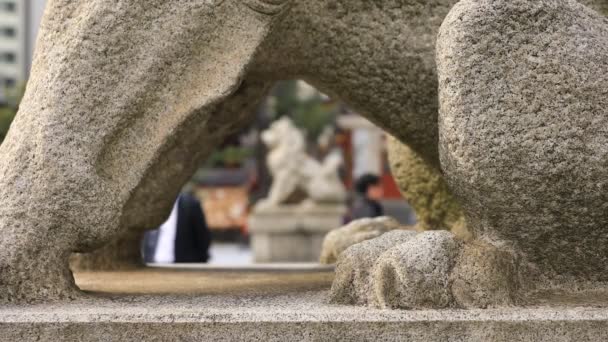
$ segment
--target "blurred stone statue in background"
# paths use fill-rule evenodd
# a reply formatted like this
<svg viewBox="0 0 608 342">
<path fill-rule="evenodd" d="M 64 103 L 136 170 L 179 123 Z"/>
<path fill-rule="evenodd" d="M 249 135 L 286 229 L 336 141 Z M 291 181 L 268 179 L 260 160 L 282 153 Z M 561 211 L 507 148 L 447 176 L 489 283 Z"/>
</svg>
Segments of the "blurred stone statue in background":
<svg viewBox="0 0 608 342">
<path fill-rule="evenodd" d="M 303 132 L 295 126 L 289 118 L 283 117 L 272 124 L 269 129 L 262 133 L 262 139 L 268 148 L 267 164 L 273 178 L 268 197 L 258 202 L 249 218 L 249 228 L 253 253 L 255 262 L 313 262 L 318 260 L 324 236 L 330 230 L 341 225 L 346 211 L 345 203 L 347 195 L 345 187 L 338 174 L 338 169 L 342 163 L 342 156 L 332 152 L 321 163 L 307 154 L 305 137 Z"/>
<path fill-rule="evenodd" d="M 291 198 L 299 191 L 303 193 L 304 205 L 312 205 L 322 203 L 343 203 L 346 198 L 346 190 L 338 174 L 338 169 L 342 163 L 342 159 L 340 155 L 333 153 L 329 154 L 322 163 L 307 155 L 305 138 L 303 132 L 295 126 L 289 118 L 283 117 L 272 124 L 270 128 L 262 133 L 262 139 L 268 148 L 267 164 L 273 179 L 268 197 L 260 201 L 256 206 L 256 210 L 261 210 L 289 203 Z"/>
</svg>

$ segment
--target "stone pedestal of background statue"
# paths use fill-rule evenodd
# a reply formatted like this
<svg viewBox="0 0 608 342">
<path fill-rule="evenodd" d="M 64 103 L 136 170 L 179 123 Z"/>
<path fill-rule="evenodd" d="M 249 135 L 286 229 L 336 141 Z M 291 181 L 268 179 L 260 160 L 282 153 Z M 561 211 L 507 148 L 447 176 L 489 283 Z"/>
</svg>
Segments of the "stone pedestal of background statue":
<svg viewBox="0 0 608 342">
<path fill-rule="evenodd" d="M 267 197 L 258 202 L 249 220 L 249 226 L 254 257 L 255 262 L 317 262 L 319 258 L 324 237 L 331 230 L 341 226 L 346 212 L 345 202 L 346 198 L 346 191 L 337 171 L 343 161 L 339 154 L 330 154 L 321 162 L 307 155 L 305 135 L 289 118 L 282 118 L 274 123 L 262 133 L 262 139 L 269 151 L 266 160 L 267 166 L 274 180 Z"/>
<path fill-rule="evenodd" d="M 255 262 L 317 262 L 319 257 L 324 237 L 331 230 L 342 225 L 344 216 L 346 212 L 346 207 L 342 205 L 317 205 L 310 207 L 303 207 L 299 205 L 284 205 L 272 208 L 255 210 L 249 220 L 249 226 L 252 248 Z"/>
</svg>

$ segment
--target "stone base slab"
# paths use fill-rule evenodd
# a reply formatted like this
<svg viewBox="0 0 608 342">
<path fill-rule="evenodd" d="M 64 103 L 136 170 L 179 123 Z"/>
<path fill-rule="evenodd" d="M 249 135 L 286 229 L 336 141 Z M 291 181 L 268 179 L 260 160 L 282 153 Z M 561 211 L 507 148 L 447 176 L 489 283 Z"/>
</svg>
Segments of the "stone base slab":
<svg viewBox="0 0 608 342">
<path fill-rule="evenodd" d="M 416 311 L 383 311 L 324 304 L 325 292 L 318 292 L 275 297 L 231 297 L 163 298 L 155 297 L 96 300 L 89 303 L 37 306 L 24 308 L 8 307 L 0 308 L 0 341 L 221 341 L 477 341 L 481 342 L 544 341 L 608 341 L 608 309 L 532 309 Z"/>
<path fill-rule="evenodd" d="M 255 275 L 235 273 L 179 270 L 149 270 L 144 272 L 79 274 L 76 278 L 79 285 L 88 291 L 87 298 L 71 303 L 0 307 L 0 341 L 134 341 L 406 341 L 458 341 L 501 342 L 524 341 L 608 341 L 608 307 L 582 307 L 574 301 L 560 307 L 542 306 L 484 310 L 394 311 L 327 304 L 327 289 L 332 278 L 326 272 L 306 273 L 299 277 L 272 272 Z M 166 285 L 167 278 L 183 286 L 174 295 L 158 295 L 158 288 Z M 135 287 L 141 290 L 140 296 L 130 291 Z M 597 299 L 595 305 L 605 305 L 604 299 Z M 219 289 L 215 288 L 218 283 L 226 283 Z M 199 282 L 183 282 L 198 278 Z M 248 286 L 234 286 L 246 282 Z"/>
</svg>

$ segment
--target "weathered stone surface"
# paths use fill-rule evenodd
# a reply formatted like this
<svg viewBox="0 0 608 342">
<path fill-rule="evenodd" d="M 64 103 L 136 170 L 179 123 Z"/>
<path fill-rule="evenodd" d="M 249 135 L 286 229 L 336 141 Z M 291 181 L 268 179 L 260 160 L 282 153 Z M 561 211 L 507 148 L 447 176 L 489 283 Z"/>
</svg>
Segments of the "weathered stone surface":
<svg viewBox="0 0 608 342">
<path fill-rule="evenodd" d="M 534 296 L 533 285 L 525 288 L 527 276 L 519 274 L 521 260 L 513 251 L 476 240 L 466 242 L 449 232 L 443 231 L 430 231 L 421 233 L 399 230 L 386 233 L 379 237 L 353 245 L 341 253 L 336 268 L 336 274 L 330 295 L 330 301 L 334 303 L 408 309 L 456 307 L 461 308 L 482 308 L 506 306 L 530 303 L 529 297 Z"/>
<path fill-rule="evenodd" d="M 327 303 L 327 291 L 333 275 L 333 271 L 252 271 L 242 272 L 214 271 L 206 269 L 153 269 L 125 272 L 75 272 L 76 283 L 90 294 L 86 300 L 63 303 L 48 303 L 28 306 L 10 305 L 0 306 L 0 342 L 24 341 L 172 341 L 178 338 L 188 341 L 403 341 L 467 341 L 482 342 L 543 341 L 560 342 L 583 341 L 595 342 L 608 340 L 608 293 L 587 293 L 571 300 L 561 295 L 562 301 L 557 307 L 546 307 L 542 298 L 529 307 L 503 308 L 488 310 L 460 310 L 454 309 L 413 311 L 399 310 L 383 310 L 367 307 L 338 305 Z"/>
<path fill-rule="evenodd" d="M 463 215 L 462 210 L 448 188 L 440 171 L 423 160 L 409 147 L 392 137 L 388 137 L 388 154 L 392 173 L 404 197 L 415 210 L 417 221 L 417 228 L 421 230 L 429 230 L 440 229 L 455 230 L 465 238 L 469 235 L 464 228 Z"/>
<path fill-rule="evenodd" d="M 353 245 L 342 253 L 336 266 L 336 274 L 330 294 L 331 303 L 366 305 L 384 308 L 416 309 L 453 307 L 463 303 L 462 307 L 475 307 L 464 300 L 457 302 L 452 294 L 452 270 L 457 263 L 462 243 L 458 241 L 452 233 L 445 231 L 432 231 L 419 233 L 401 230 L 388 232 L 376 238 Z M 470 284 L 460 284 L 459 290 L 471 292 Z"/>
<path fill-rule="evenodd" d="M 333 303 L 363 305 L 375 302 L 371 276 L 373 268 L 377 260 L 381 255 L 392 247 L 403 243 L 410 240 L 416 235 L 416 231 L 406 230 L 393 230 L 385 233 L 378 237 L 355 244 L 343 251 L 339 256 L 336 268 L 336 273 L 330 295 L 330 301 Z"/>
<path fill-rule="evenodd" d="M 177 4 L 156 0 L 141 2 L 122 0 L 115 2 L 50 0 L 45 14 L 31 77 L 22 106 L 9 136 L 0 150 L 0 194 L 4 199 L 0 213 L 0 270 L 4 287 L 0 288 L 0 301 L 61 298 L 76 289 L 70 280 L 67 262 L 70 252 L 88 252 L 115 239 L 120 232 L 137 227 L 157 227 L 166 217 L 178 190 L 212 147 L 250 118 L 250 109 L 276 79 L 303 77 L 322 90 L 348 102 L 373 121 L 411 145 L 428 162 L 438 166 L 436 77 L 433 56 L 435 33 L 454 0 L 424 5 L 412 1 L 395 6 L 392 1 L 375 2 L 372 7 L 365 1 L 335 1 L 198 0 Z M 44 263 L 31 263 L 38 253 L 45 255 Z"/>
<path fill-rule="evenodd" d="M 324 238 L 320 256 L 320 262 L 324 264 L 331 264 L 337 261 L 341 253 L 349 247 L 363 241 L 373 239 L 389 231 L 402 228 L 399 222 L 390 217 L 379 217 L 377 218 L 366 218 L 353 221 L 345 226 L 330 231 Z"/>
<path fill-rule="evenodd" d="M 372 277 L 373 290 L 378 306 L 385 308 L 419 309 L 432 308 L 445 308 L 453 305 L 453 299 L 450 289 L 450 274 L 459 252 L 460 244 L 451 232 L 441 231 L 431 231 L 421 233 L 409 240 L 390 249 L 380 256 L 374 267 Z"/>
<path fill-rule="evenodd" d="M 515 305 L 522 303 L 521 292 L 522 282 L 518 273 L 520 261 L 512 251 L 505 249 L 501 249 L 487 243 L 477 241 L 465 244 L 456 261 L 456 265 L 451 275 L 451 291 L 457 306 L 468 308 L 473 307 L 482 308 Z"/>
<path fill-rule="evenodd" d="M 371 308 L 328 304 L 326 300 L 327 291 L 318 288 L 317 283 L 327 283 L 324 279 L 314 275 L 319 281 L 308 281 L 309 289 L 302 289 L 297 282 L 290 292 L 285 290 L 291 286 L 276 281 L 277 274 L 270 274 L 274 281 L 232 281 L 241 291 L 217 289 L 214 295 L 176 296 L 143 295 L 94 297 L 87 300 L 67 303 L 0 307 L 0 341 L 42 341 L 124 341 L 128 342 L 151 341 L 172 341 L 178 339 L 189 341 L 264 341 L 280 342 L 291 341 L 398 341 L 537 342 L 541 341 L 562 342 L 595 342 L 608 340 L 608 311 L 606 307 L 581 307 L 580 301 L 558 307 L 504 308 L 489 310 L 457 310 L 453 309 L 409 311 L 405 310 L 383 310 Z M 183 278 L 206 279 L 205 274 L 195 274 L 184 278 L 184 272 L 178 272 Z M 100 276 L 99 280 L 111 288 L 117 285 Z M 199 283 L 204 289 L 214 282 L 204 281 Z M 300 274 L 302 278 L 310 279 L 310 274 Z M 180 281 L 182 286 L 193 282 Z M 122 279 L 130 279 L 129 274 L 125 274 Z M 117 293 L 125 293 L 119 286 Z M 598 299 L 588 298 L 596 303 Z"/>
<path fill-rule="evenodd" d="M 89 252 L 114 238 L 126 230 L 157 226 L 164 221 L 179 190 L 211 149 L 224 137 L 247 121 L 243 116 L 268 89 L 269 82 L 243 78 L 256 50 L 268 32 L 273 16 L 260 14 L 239 1 L 195 1 L 176 4 L 164 1 L 74 1 L 54 0 L 48 2 L 28 88 L 15 121 L 0 151 L 0 302 L 47 300 L 73 297 L 77 292 L 68 268 L 68 259 L 71 252 Z"/>
<path fill-rule="evenodd" d="M 133 229 L 125 232 L 116 239 L 91 253 L 75 253 L 70 258 L 70 269 L 73 270 L 125 270 L 139 268 L 145 266 L 142 255 L 142 242 L 144 235 L 144 231 Z"/>
<path fill-rule="evenodd" d="M 439 174 L 436 148 L 437 102 L 437 89 L 434 62 L 434 51 L 436 32 L 443 18 L 455 0 L 432 2 L 421 5 L 418 1 L 404 2 L 398 8 L 389 3 L 390 10 L 372 12 L 369 7 L 357 1 L 344 1 L 337 3 L 320 0 L 305 2 L 297 2 L 284 9 L 278 24 L 260 50 L 254 67 L 250 69 L 250 74 L 255 73 L 258 79 L 283 79 L 287 77 L 304 77 L 326 92 L 342 98 L 357 108 L 361 113 L 373 115 L 374 122 L 410 145 L 407 158 L 414 159 L 413 170 L 407 170 L 407 164 L 401 164 L 398 173 L 405 172 L 428 186 L 418 186 L 402 177 L 402 188 L 423 199 L 418 201 L 409 195 L 423 218 L 422 222 L 429 221 L 431 227 L 443 216 L 450 226 L 457 211 L 455 205 L 444 192 L 444 182 Z M 396 46 L 402 51 L 417 51 L 405 57 L 395 57 L 392 51 L 380 56 L 374 44 L 382 46 Z M 451 230 L 457 235 L 466 238 L 471 236 L 463 220 L 456 220 Z M 608 14 L 608 3 L 604 0 L 584 0 L 586 4 Z M 381 41 L 365 39 L 381 31 Z M 386 9 L 387 4 L 376 1 L 375 6 Z M 361 21 L 373 23 L 369 26 L 360 26 Z M 256 1 L 251 1 L 252 7 L 260 9 Z M 368 96 L 369 89 L 374 89 L 374 96 Z M 345 56 L 362 56 L 355 60 Z M 407 60 L 406 64 L 399 62 L 399 58 Z M 303 29 L 305 23 L 314 26 Z M 331 54 L 319 53 L 331 50 Z M 394 23 L 388 28 L 385 23 Z"/>
<path fill-rule="evenodd" d="M 479 287 L 464 297 L 480 306 L 491 305 L 495 301 L 483 299 L 485 292 L 498 294 L 498 303 L 511 302 L 508 298 L 517 285 L 512 283 L 518 276 L 527 277 L 526 283 L 541 288 L 549 286 L 566 289 L 576 289 L 594 286 L 605 287 L 608 280 L 608 173 L 608 153 L 605 128 L 608 124 L 608 21 L 600 14 L 572 0 L 511 1 L 463 0 L 450 12 L 440 31 L 437 48 L 440 91 L 440 145 L 442 166 L 451 188 L 466 213 L 468 226 L 477 238 L 488 242 L 522 259 L 521 268 L 501 252 L 484 250 L 470 253 L 470 258 L 487 258 L 477 264 L 469 260 L 467 268 L 457 268 L 457 279 L 470 282 L 477 278 Z M 485 269 L 498 277 L 491 281 L 480 279 L 475 273 Z M 492 268 L 501 266 L 506 273 L 502 277 Z M 491 268 L 484 263 L 497 260 Z M 605 8 L 607 2 L 594 2 Z"/>
<path fill-rule="evenodd" d="M 429 2 L 411 1 L 396 2 L 388 0 L 376 1 L 372 4 L 364 0 L 312 1 L 293 1 L 282 20 L 278 21 L 273 33 L 260 50 L 258 62 L 252 72 L 281 78 L 299 76 L 322 91 L 343 100 L 373 122 L 410 146 L 431 164 L 438 166 L 437 133 L 437 81 L 434 57 L 434 46 L 437 31 L 443 19 L 456 0 L 441 0 Z"/>
<path fill-rule="evenodd" d="M 213 147 L 251 118 L 251 109 L 277 79 L 302 77 L 325 92 L 342 99 L 412 148 L 424 160 L 438 168 L 437 83 L 433 55 L 437 29 L 455 0 L 424 2 L 365 1 L 195 0 L 176 3 L 162 0 L 135 1 L 71 0 L 50 0 L 44 17 L 30 80 L 20 111 L 0 151 L 0 302 L 47 300 L 75 297 L 78 293 L 67 264 L 71 252 L 89 252 L 112 241 L 127 230 L 158 226 L 166 219 L 178 191 Z M 602 240 L 595 230 L 590 233 L 584 223 L 578 239 Z M 581 268 L 581 273 L 590 274 L 601 268 L 593 262 Z M 513 218 L 512 212 L 487 209 Z M 540 241 L 540 236 L 532 236 L 531 241 Z M 555 260 L 568 263 L 568 257 Z"/>
<path fill-rule="evenodd" d="M 608 1 L 602 0 L 581 0 L 577 1 L 579 2 L 594 9 L 600 13 L 604 15 L 608 15 Z"/>
</svg>

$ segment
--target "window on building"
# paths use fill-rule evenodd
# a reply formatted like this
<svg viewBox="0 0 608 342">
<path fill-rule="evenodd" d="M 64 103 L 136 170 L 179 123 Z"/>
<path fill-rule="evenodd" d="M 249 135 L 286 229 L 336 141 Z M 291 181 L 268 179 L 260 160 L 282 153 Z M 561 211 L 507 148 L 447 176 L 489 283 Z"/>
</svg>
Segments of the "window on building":
<svg viewBox="0 0 608 342">
<path fill-rule="evenodd" d="M 16 80 L 12 78 L 6 78 L 2 80 L 1 79 L 1 83 L 3 87 L 8 88 L 14 88 L 16 85 Z"/>
<path fill-rule="evenodd" d="M 14 2 L 0 2 L 0 11 L 9 12 L 16 12 L 16 3 Z"/>
<path fill-rule="evenodd" d="M 15 37 L 16 35 L 16 29 L 13 27 L 3 26 L 5 27 L 0 27 L 0 36 L 7 37 Z"/>
<path fill-rule="evenodd" d="M 0 62 L 7 63 L 15 63 L 16 61 L 16 54 L 12 52 L 0 52 Z"/>
</svg>

